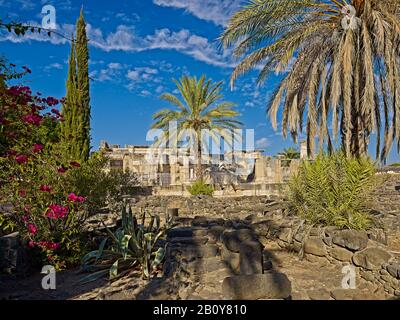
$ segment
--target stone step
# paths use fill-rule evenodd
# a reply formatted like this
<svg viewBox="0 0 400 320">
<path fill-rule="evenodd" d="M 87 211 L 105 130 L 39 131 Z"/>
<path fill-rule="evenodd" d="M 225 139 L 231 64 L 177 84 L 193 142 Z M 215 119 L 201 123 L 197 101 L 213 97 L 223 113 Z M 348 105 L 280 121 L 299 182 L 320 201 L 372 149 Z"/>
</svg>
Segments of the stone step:
<svg viewBox="0 0 400 320">
<path fill-rule="evenodd" d="M 226 263 L 222 261 L 219 257 L 212 257 L 214 258 L 209 258 L 197 259 L 193 261 L 185 263 L 183 260 L 181 263 L 181 267 L 187 272 L 191 274 L 200 274 L 212 272 L 220 270 L 227 269 Z"/>
</svg>

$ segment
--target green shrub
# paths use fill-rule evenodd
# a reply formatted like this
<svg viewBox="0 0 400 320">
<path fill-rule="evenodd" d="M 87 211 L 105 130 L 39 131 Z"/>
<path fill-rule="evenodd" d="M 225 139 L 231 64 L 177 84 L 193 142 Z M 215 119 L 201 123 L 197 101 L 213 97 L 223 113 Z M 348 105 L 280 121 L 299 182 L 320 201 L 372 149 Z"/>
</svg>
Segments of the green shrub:
<svg viewBox="0 0 400 320">
<path fill-rule="evenodd" d="M 160 226 L 160 217 L 157 215 L 150 215 L 150 221 L 146 225 L 146 212 L 141 216 L 141 224 L 138 224 L 137 218 L 133 215 L 131 209 L 127 212 L 125 208 L 122 212 L 122 227 L 115 232 L 113 232 L 108 229 L 109 237 L 104 239 L 97 250 L 90 252 L 82 258 L 82 270 L 88 272 L 93 272 L 89 276 L 85 276 L 81 281 L 87 283 L 109 274 L 110 280 L 113 280 L 133 270 L 141 270 L 144 279 L 149 279 L 153 271 L 157 269 L 162 263 L 164 259 L 166 250 L 165 244 L 161 241 L 168 229 L 168 225 Z"/>
<path fill-rule="evenodd" d="M 315 161 L 309 162 L 303 162 L 300 167 L 298 174 L 293 177 L 289 185 L 289 201 L 290 199 L 289 211 L 299 215 L 304 218 L 310 223 L 320 225 L 360 230 L 370 228 L 372 221 L 368 204 L 371 193 L 377 183 L 375 164 L 369 158 L 351 159 L 347 158 L 341 153 L 337 153 L 330 156 L 325 154 L 320 154 Z"/>
<path fill-rule="evenodd" d="M 108 158 L 101 152 L 97 152 L 92 154 L 88 161 L 81 164 L 80 168 L 66 173 L 66 184 L 68 184 L 70 190 L 87 198 L 87 202 L 89 206 L 89 214 L 95 214 L 102 208 L 107 207 L 114 211 L 122 201 L 123 196 L 127 194 L 133 194 L 135 188 L 138 184 L 138 180 L 136 174 L 119 170 L 106 170 L 109 162 Z"/>
<path fill-rule="evenodd" d="M 196 181 L 192 186 L 188 187 L 188 190 L 190 194 L 195 196 L 198 195 L 206 195 L 210 196 L 212 195 L 214 191 L 213 187 L 204 183 L 203 181 L 199 180 L 200 181 Z"/>
</svg>

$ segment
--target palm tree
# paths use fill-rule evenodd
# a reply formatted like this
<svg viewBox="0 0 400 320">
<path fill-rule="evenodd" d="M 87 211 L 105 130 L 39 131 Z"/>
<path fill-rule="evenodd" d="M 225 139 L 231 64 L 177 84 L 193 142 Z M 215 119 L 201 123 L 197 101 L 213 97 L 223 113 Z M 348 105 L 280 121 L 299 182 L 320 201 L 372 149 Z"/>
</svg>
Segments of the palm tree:
<svg viewBox="0 0 400 320">
<path fill-rule="evenodd" d="M 300 152 L 296 149 L 292 147 L 288 147 L 290 148 L 286 148 L 281 152 L 277 154 L 284 157 L 284 158 L 289 160 L 300 159 Z"/>
<path fill-rule="evenodd" d="M 231 85 L 241 75 L 256 67 L 261 69 L 258 79 L 260 84 L 273 72 L 285 71 L 285 75 L 269 103 L 268 110 L 273 126 L 276 130 L 278 110 L 282 108 L 282 124 L 284 137 L 289 130 L 294 140 L 306 128 L 309 155 L 312 156 L 315 148 L 315 138 L 318 134 L 320 148 L 327 144 L 329 152 L 333 150 L 333 141 L 337 139 L 340 128 L 342 148 L 347 156 L 359 156 L 366 155 L 371 134 L 376 133 L 377 139 L 377 157 L 386 158 L 395 141 L 399 152 L 400 145 L 400 0 L 254 0 L 231 17 L 229 24 L 220 39 L 226 48 L 234 46 L 234 56 L 242 59 L 232 74 Z M 385 139 L 381 148 L 381 136 Z"/>
<path fill-rule="evenodd" d="M 174 80 L 182 99 L 170 93 L 165 93 L 160 98 L 170 103 L 177 108 L 171 109 L 165 109 L 158 112 L 153 116 L 154 123 L 152 129 L 162 129 L 164 133 L 163 140 L 164 142 L 172 138 L 179 142 L 183 136 L 186 135 L 188 130 L 192 131 L 195 134 L 191 141 L 195 141 L 196 171 L 196 176 L 198 180 L 203 180 L 202 159 L 202 152 L 203 142 L 202 130 L 207 130 L 214 141 L 219 140 L 218 134 L 225 139 L 228 144 L 237 133 L 233 130 L 241 127 L 242 123 L 234 118 L 240 114 L 233 109 L 235 103 L 219 101 L 224 97 L 221 93 L 222 82 L 215 83 L 211 80 L 206 80 L 204 74 L 199 80 L 195 77 L 183 76 L 179 81 Z M 170 122 L 176 122 L 176 127 L 170 138 Z"/>
</svg>

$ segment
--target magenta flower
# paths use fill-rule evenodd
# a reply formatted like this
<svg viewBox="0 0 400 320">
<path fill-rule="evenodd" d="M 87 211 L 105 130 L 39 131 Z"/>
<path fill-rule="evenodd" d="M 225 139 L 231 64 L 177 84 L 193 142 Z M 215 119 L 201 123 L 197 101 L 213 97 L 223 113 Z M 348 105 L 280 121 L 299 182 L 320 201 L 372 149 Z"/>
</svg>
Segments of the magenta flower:
<svg viewBox="0 0 400 320">
<path fill-rule="evenodd" d="M 79 197 L 73 193 L 72 193 L 68 196 L 68 200 L 72 202 L 78 202 Z"/>
<path fill-rule="evenodd" d="M 25 189 L 21 189 L 20 191 L 19 189 L 19 196 L 22 197 L 26 197 L 27 191 Z"/>
<path fill-rule="evenodd" d="M 33 149 L 33 153 L 40 153 L 43 149 L 44 148 L 43 145 L 39 144 L 34 144 Z"/>
<path fill-rule="evenodd" d="M 38 230 L 37 226 L 33 224 L 29 224 L 28 227 L 28 232 L 33 235 L 35 235 L 38 231 Z"/>
<path fill-rule="evenodd" d="M 28 124 L 33 124 L 31 125 L 39 126 L 41 123 L 43 118 L 40 116 L 36 114 L 30 114 L 23 117 L 23 121 Z"/>
<path fill-rule="evenodd" d="M 45 192 L 46 192 L 50 193 L 52 190 L 51 186 L 45 185 L 41 185 L 40 187 L 40 191 Z"/>
<path fill-rule="evenodd" d="M 67 172 L 67 169 L 63 168 L 65 167 L 61 167 L 58 169 L 58 173 L 65 174 L 63 173 Z"/>
<path fill-rule="evenodd" d="M 37 244 L 33 241 L 29 241 L 29 247 L 32 248 Z"/>
<path fill-rule="evenodd" d="M 73 161 L 74 162 L 70 162 L 70 164 L 72 167 L 79 168 L 81 167 L 80 163 Z"/>
<path fill-rule="evenodd" d="M 60 219 L 65 218 L 68 214 L 68 208 L 60 205 L 50 205 L 47 213 L 46 216 L 51 219 Z"/>
<path fill-rule="evenodd" d="M 23 164 L 27 162 L 28 162 L 28 157 L 24 155 L 20 155 L 16 156 L 15 160 L 16 160 L 18 164 Z"/>
</svg>

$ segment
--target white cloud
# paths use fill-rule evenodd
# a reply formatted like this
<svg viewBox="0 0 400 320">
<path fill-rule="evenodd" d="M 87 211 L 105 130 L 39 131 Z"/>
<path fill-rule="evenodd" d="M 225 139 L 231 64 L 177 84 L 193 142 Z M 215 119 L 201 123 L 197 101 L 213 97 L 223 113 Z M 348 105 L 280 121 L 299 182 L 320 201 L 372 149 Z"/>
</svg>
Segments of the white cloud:
<svg viewBox="0 0 400 320">
<path fill-rule="evenodd" d="M 256 141 L 256 147 L 259 148 L 264 149 L 270 146 L 270 142 L 267 137 L 266 139 L 265 137 L 263 138 L 262 138 Z"/>
<path fill-rule="evenodd" d="M 47 72 L 48 71 L 52 70 L 53 69 L 61 70 L 63 69 L 63 65 L 59 63 L 53 63 L 51 64 L 50 64 L 46 66 L 45 66 L 43 70 Z"/>
<path fill-rule="evenodd" d="M 196 60 L 212 65 L 225 68 L 231 68 L 235 66 L 232 60 L 232 56 L 230 50 L 220 51 L 216 43 L 210 42 L 207 38 L 192 34 L 189 30 L 185 29 L 178 31 L 172 31 L 166 28 L 157 30 L 153 34 L 142 37 L 136 35 L 134 27 L 123 25 L 119 25 L 114 32 L 104 35 L 101 29 L 94 27 L 88 23 L 87 30 L 90 45 L 106 52 L 114 51 L 137 52 L 141 52 L 149 50 L 175 50 L 183 54 L 190 56 Z M 76 27 L 70 23 L 57 26 L 57 32 L 66 36 L 64 37 L 54 34 L 50 37 L 46 34 L 31 33 L 29 32 L 23 37 L 18 37 L 13 33 L 9 33 L 5 30 L 0 31 L 0 41 L 10 41 L 16 43 L 35 41 L 49 42 L 56 45 L 68 43 Z M 39 26 L 34 22 L 30 22 L 29 24 Z"/>
<path fill-rule="evenodd" d="M 119 63 L 109 63 L 106 68 L 98 70 L 96 70 L 90 73 L 90 77 L 97 81 L 101 82 L 110 81 L 114 81 L 120 78 L 122 73 L 123 68 L 124 66 Z"/>
<path fill-rule="evenodd" d="M 242 0 L 153 0 L 154 4 L 165 7 L 171 7 L 185 10 L 193 15 L 198 18 L 203 20 L 210 21 L 217 25 L 225 26 L 231 15 L 239 9 L 244 1 Z"/>
</svg>

